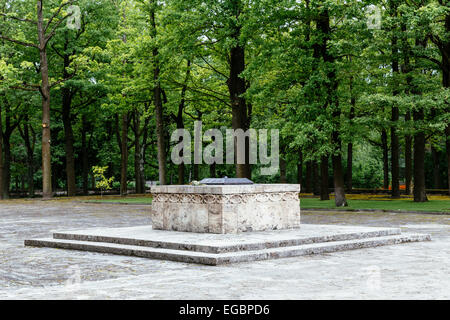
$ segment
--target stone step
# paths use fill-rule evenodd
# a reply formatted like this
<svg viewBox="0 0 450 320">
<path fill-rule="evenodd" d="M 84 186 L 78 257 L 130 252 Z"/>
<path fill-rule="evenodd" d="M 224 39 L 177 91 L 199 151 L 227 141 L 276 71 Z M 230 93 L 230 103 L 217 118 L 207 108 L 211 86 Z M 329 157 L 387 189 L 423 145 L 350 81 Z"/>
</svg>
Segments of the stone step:
<svg viewBox="0 0 450 320">
<path fill-rule="evenodd" d="M 241 252 L 222 254 L 217 260 L 217 264 L 224 264 L 240 262 L 274 259 L 308 255 L 330 253 L 334 252 L 375 247 L 387 245 L 392 245 L 412 242 L 427 241 L 431 241 L 431 236 L 427 234 L 417 234 L 407 233 L 409 234 L 394 235 L 344 241 L 336 241 L 330 242 L 296 246 L 292 247 L 268 249 L 259 251 L 245 252 Z"/>
<path fill-rule="evenodd" d="M 244 251 L 261 250 L 269 248 L 288 247 L 316 243 L 352 240 L 401 234 L 400 228 L 386 228 L 320 225 L 303 224 L 300 229 L 257 232 L 234 234 L 216 234 L 153 230 L 151 226 L 144 226 L 120 228 L 98 228 L 76 231 L 54 232 L 53 239 L 85 241 L 104 243 L 110 243 L 175 250 L 183 250 L 218 254 L 222 253 Z"/>
<path fill-rule="evenodd" d="M 25 246 L 42 247 L 77 250 L 101 253 L 105 253 L 128 256 L 132 256 L 164 260 L 212 265 L 216 265 L 216 261 L 215 254 L 200 252 L 156 248 L 130 245 L 100 242 L 88 241 L 67 240 L 48 238 L 39 239 L 25 240 Z"/>
<path fill-rule="evenodd" d="M 304 255 L 319 254 L 348 250 L 357 249 L 412 242 L 432 240 L 430 236 L 426 234 L 409 234 L 391 235 L 349 240 L 332 241 L 273 248 L 269 248 L 258 250 L 250 250 L 222 253 L 211 253 L 183 250 L 178 250 L 140 246 L 101 242 L 72 240 L 56 239 L 49 238 L 43 239 L 25 240 L 25 246 L 45 247 L 69 249 L 105 253 L 148 258 L 209 265 L 216 265 L 272 259 L 300 256 Z"/>
</svg>

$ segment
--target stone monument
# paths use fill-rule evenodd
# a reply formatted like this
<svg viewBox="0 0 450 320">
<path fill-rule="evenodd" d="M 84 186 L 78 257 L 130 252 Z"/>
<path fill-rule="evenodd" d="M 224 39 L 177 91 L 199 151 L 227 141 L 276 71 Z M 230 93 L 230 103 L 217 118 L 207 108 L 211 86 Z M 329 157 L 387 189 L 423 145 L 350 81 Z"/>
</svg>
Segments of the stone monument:
<svg viewBox="0 0 450 320">
<path fill-rule="evenodd" d="M 248 179 L 244 180 L 223 178 L 224 179 L 207 179 L 200 181 L 201 185 L 194 186 L 190 185 L 155 186 L 150 189 L 153 195 L 152 210 L 153 229 L 205 233 L 214 233 L 218 234 L 300 228 L 300 206 L 299 197 L 300 185 L 290 184 L 259 184 L 247 183 Z"/>
<path fill-rule="evenodd" d="M 198 185 L 152 186 L 153 200 L 149 225 L 117 228 L 94 228 L 83 230 L 54 232 L 52 238 L 25 240 L 25 246 L 61 248 L 193 263 L 215 265 L 316 254 L 427 240 L 432 239 L 426 234 L 402 234 L 400 228 L 386 228 L 351 226 L 300 224 L 299 185 L 281 184 L 254 184 L 248 179 L 204 179 Z"/>
</svg>

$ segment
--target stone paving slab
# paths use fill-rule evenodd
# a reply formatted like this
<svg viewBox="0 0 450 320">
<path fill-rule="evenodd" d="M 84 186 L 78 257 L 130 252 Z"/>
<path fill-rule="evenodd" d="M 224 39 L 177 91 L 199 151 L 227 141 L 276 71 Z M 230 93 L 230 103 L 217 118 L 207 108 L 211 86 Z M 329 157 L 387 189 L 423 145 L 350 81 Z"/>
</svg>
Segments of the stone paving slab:
<svg viewBox="0 0 450 320">
<path fill-rule="evenodd" d="M 349 250 L 368 248 L 387 245 L 392 245 L 410 242 L 428 241 L 432 239 L 426 234 L 404 234 L 400 235 L 381 236 L 341 241 L 330 241 L 319 243 L 314 243 L 261 249 L 257 250 L 249 250 L 221 253 L 212 253 L 184 250 L 179 250 L 131 245 L 126 245 L 114 243 L 86 241 L 55 239 L 51 238 L 43 239 L 26 240 L 25 244 L 29 246 L 67 249 L 130 256 L 172 261 L 201 264 L 214 266 L 233 263 L 250 262 L 264 260 L 285 258 L 306 255 L 321 254 Z"/>
<path fill-rule="evenodd" d="M 242 250 L 255 250 L 273 247 L 288 246 L 331 241 L 338 241 L 401 234 L 401 228 L 382 228 L 358 226 L 342 226 L 303 224 L 300 229 L 257 232 L 249 232 L 234 234 L 216 234 L 153 230 L 151 225 L 120 228 L 93 228 L 81 230 L 58 232 L 53 232 L 53 238 L 58 239 L 103 242 L 181 250 L 187 250 L 214 253 L 221 253 Z"/>
<path fill-rule="evenodd" d="M 149 206 L 125 206 L 105 204 L 83 204 L 66 201 L 0 201 L 0 299 L 234 299 L 450 299 L 450 217 L 417 214 L 389 213 L 303 212 L 302 224 L 355 225 L 394 228 L 401 228 L 403 232 L 430 233 L 434 241 L 418 242 L 398 245 L 288 258 L 218 266 L 213 268 L 201 265 L 88 252 L 26 247 L 22 244 L 25 239 L 48 237 L 55 231 L 107 227 L 126 227 L 151 224 Z"/>
<path fill-rule="evenodd" d="M 154 230 L 149 226 L 143 226 L 123 228 L 100 228 L 66 232 L 54 232 L 53 238 L 25 240 L 25 246 L 46 247 L 77 250 L 115 254 L 165 260 L 212 265 L 216 265 L 274 259 L 314 254 L 318 254 L 411 242 L 432 240 L 429 234 L 400 234 L 401 230 L 397 228 L 383 228 L 348 226 L 316 225 L 310 224 L 303 226 L 299 229 L 258 232 L 250 232 L 235 234 L 211 234 Z"/>
</svg>

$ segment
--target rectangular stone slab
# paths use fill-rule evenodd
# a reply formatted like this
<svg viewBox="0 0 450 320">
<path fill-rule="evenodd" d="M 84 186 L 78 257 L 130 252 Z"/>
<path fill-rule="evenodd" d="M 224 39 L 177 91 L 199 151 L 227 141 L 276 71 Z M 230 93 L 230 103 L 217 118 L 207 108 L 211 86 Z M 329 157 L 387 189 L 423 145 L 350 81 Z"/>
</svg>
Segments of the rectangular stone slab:
<svg viewBox="0 0 450 320">
<path fill-rule="evenodd" d="M 114 254 L 210 265 L 215 265 L 271 259 L 291 257 L 373 247 L 419 241 L 427 241 L 432 239 L 426 234 L 401 234 L 399 228 L 381 228 L 350 226 L 316 225 L 303 225 L 301 229 L 295 230 L 284 230 L 260 232 L 254 232 L 246 234 L 219 234 L 193 233 L 153 230 L 148 226 L 120 228 L 97 228 L 84 230 L 57 232 L 53 234 L 54 238 L 25 240 L 25 246 L 45 247 L 78 250 Z"/>
<path fill-rule="evenodd" d="M 84 241 L 102 242 L 178 250 L 182 250 L 211 253 L 220 253 L 257 250 L 271 248 L 293 246 L 316 243 L 359 239 L 384 236 L 399 235 L 401 232 L 400 228 L 387 228 L 352 226 L 317 225 L 303 224 L 301 229 L 297 229 L 270 231 L 262 231 L 249 233 L 229 234 L 191 233 L 173 231 L 155 230 L 150 226 L 125 227 L 117 228 L 92 228 L 84 230 L 53 232 L 53 239 Z"/>
<path fill-rule="evenodd" d="M 300 201 L 298 195 L 301 185 L 291 184 L 255 184 L 253 185 L 227 185 L 195 186 L 185 185 L 155 186 L 150 189 L 153 195 L 152 208 L 153 229 L 189 232 L 222 234 L 255 231 L 294 229 L 300 227 Z"/>
</svg>

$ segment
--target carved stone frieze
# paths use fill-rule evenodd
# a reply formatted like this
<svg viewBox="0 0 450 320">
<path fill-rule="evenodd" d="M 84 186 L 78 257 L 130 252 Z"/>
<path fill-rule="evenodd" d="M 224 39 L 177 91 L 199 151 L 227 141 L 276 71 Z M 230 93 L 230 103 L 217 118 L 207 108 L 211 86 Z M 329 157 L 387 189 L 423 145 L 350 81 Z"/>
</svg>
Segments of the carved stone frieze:
<svg viewBox="0 0 450 320">
<path fill-rule="evenodd" d="M 241 204 L 255 202 L 274 202 L 298 200 L 298 192 L 276 192 L 274 193 L 257 193 L 235 194 L 217 195 L 219 194 L 197 194 L 175 193 L 153 193 L 153 202 L 180 203 L 212 204 L 221 204 L 225 203 L 234 204 Z"/>
</svg>

